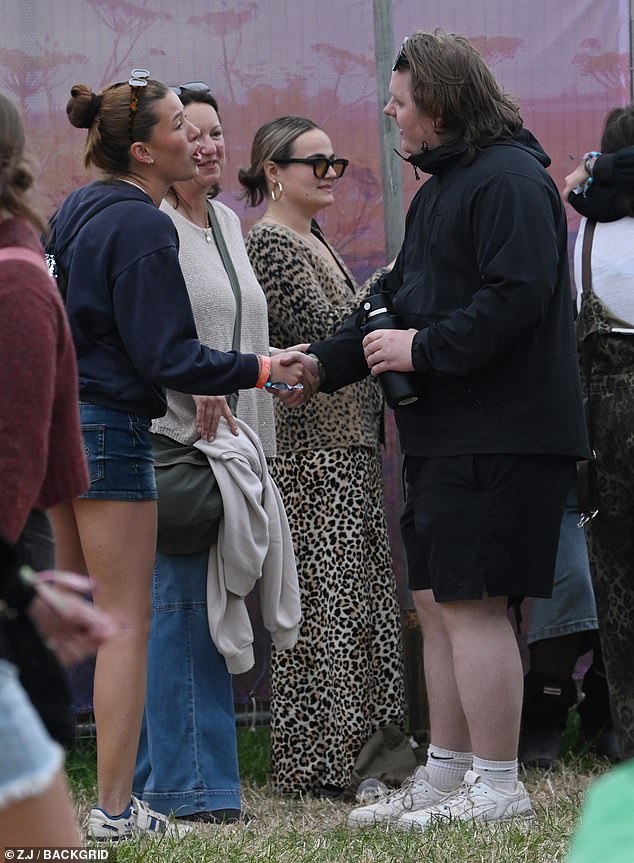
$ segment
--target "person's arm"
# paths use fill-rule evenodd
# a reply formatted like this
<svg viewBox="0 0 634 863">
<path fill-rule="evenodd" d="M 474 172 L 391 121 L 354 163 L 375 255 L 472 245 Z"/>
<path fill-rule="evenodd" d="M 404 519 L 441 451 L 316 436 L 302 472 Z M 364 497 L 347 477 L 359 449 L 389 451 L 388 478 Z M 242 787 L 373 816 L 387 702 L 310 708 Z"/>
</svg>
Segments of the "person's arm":
<svg viewBox="0 0 634 863">
<path fill-rule="evenodd" d="M 165 248 L 138 259 L 123 270 L 113 282 L 112 295 L 115 320 L 124 345 L 136 369 L 148 381 L 183 392 L 202 394 L 221 394 L 255 386 L 259 373 L 259 364 L 256 355 L 217 351 L 202 345 L 198 339 L 188 294 L 175 248 Z"/>
<path fill-rule="evenodd" d="M 601 184 L 611 183 L 618 184 L 634 185 L 634 144 L 610 154 L 601 154 L 593 161 L 591 173 L 594 183 Z"/>
<path fill-rule="evenodd" d="M 574 171 L 565 178 L 565 184 L 562 195 L 577 212 L 591 220 L 606 222 L 618 220 L 626 214 L 619 203 L 620 193 L 623 187 L 634 188 L 634 144 L 610 154 L 586 154 Z"/>
<path fill-rule="evenodd" d="M 309 380 L 318 374 L 319 387 L 325 392 L 332 392 L 348 384 L 362 379 L 370 372 L 363 347 L 364 336 L 359 323 L 359 308 L 347 318 L 332 337 L 312 344 L 308 347 L 307 353 L 317 361 L 307 372 Z M 393 294 L 397 291 L 402 281 L 402 252 L 394 259 L 384 273 L 380 271 L 372 276 L 372 292 L 383 290 Z"/>
</svg>

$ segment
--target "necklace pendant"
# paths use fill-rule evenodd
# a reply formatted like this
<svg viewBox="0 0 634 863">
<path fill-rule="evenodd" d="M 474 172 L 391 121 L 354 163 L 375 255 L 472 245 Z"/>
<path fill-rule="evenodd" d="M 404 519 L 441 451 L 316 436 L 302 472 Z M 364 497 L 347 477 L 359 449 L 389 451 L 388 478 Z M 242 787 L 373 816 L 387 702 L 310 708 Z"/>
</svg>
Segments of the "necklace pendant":
<svg viewBox="0 0 634 863">
<path fill-rule="evenodd" d="M 212 232 L 210 227 L 208 228 L 203 228 L 203 230 L 205 238 L 206 243 L 210 244 L 212 241 Z"/>
</svg>

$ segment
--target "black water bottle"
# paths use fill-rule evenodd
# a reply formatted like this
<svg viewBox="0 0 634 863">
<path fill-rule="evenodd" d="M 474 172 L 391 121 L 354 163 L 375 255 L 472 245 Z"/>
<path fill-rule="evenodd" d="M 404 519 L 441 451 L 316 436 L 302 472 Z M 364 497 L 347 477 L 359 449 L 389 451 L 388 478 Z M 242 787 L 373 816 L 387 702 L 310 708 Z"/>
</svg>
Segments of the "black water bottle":
<svg viewBox="0 0 634 863">
<path fill-rule="evenodd" d="M 369 296 L 361 305 L 361 325 L 365 335 L 380 329 L 403 329 L 392 309 L 390 298 L 387 293 L 376 293 Z M 415 375 L 411 372 L 387 371 L 378 375 L 388 406 L 392 408 L 411 404 L 417 400 Z"/>
</svg>

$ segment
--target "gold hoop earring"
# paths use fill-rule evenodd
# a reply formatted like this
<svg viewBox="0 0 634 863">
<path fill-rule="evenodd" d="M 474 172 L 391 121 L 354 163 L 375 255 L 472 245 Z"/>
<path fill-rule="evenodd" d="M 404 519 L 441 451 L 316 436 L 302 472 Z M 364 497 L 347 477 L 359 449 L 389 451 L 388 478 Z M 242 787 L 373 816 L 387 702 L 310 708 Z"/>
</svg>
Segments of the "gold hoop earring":
<svg viewBox="0 0 634 863">
<path fill-rule="evenodd" d="M 283 186 L 279 180 L 274 183 L 270 193 L 272 199 L 275 203 L 281 199 L 283 191 Z"/>
</svg>

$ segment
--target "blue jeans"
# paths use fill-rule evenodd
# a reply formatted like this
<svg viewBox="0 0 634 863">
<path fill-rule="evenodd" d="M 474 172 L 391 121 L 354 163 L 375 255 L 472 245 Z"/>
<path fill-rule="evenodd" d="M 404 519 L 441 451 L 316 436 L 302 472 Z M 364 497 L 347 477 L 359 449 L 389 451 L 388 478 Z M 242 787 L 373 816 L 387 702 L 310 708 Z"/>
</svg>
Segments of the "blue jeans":
<svg viewBox="0 0 634 863">
<path fill-rule="evenodd" d="M 210 637 L 206 606 L 207 552 L 185 555 L 158 555 L 153 577 L 152 620 L 148 649 L 148 682 L 145 714 L 134 780 L 134 793 L 156 810 L 165 814 L 187 815 L 197 812 L 240 807 L 240 785 L 232 681 L 224 660 L 216 649 Z"/>
<path fill-rule="evenodd" d="M 555 570 L 552 599 L 533 599 L 530 606 L 527 639 L 528 644 L 539 641 L 580 632 L 598 629 L 597 611 L 591 577 L 585 529 L 577 527 L 580 516 L 577 503 L 576 489 L 573 485 L 569 492 L 562 521 Z"/>
</svg>

